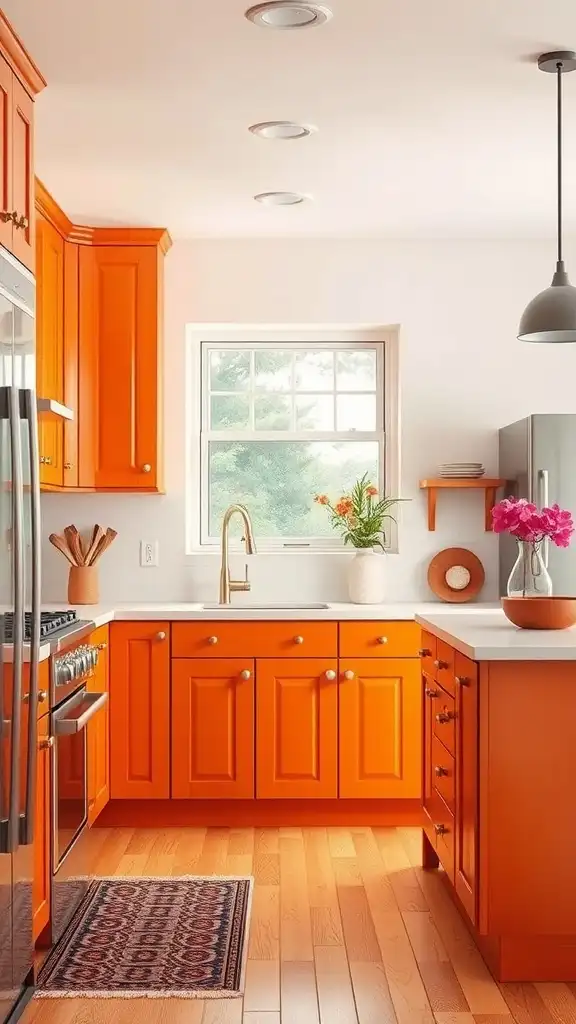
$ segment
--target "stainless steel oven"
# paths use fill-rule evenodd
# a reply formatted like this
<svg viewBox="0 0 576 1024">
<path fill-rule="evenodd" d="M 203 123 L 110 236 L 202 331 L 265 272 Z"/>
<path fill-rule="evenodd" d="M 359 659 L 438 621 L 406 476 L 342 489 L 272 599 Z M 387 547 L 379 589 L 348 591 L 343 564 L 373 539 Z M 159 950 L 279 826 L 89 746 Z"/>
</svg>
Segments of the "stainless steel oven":
<svg viewBox="0 0 576 1024">
<path fill-rule="evenodd" d="M 87 838 L 88 792 L 88 756 L 87 725 L 106 703 L 109 694 L 90 691 L 87 687 L 97 665 L 99 653 L 99 646 L 83 644 L 72 648 L 52 661 L 51 686 L 51 768 L 52 790 L 51 828 L 52 840 L 52 941 L 58 939 L 87 888 L 91 878 L 90 866 L 83 853 Z"/>
</svg>

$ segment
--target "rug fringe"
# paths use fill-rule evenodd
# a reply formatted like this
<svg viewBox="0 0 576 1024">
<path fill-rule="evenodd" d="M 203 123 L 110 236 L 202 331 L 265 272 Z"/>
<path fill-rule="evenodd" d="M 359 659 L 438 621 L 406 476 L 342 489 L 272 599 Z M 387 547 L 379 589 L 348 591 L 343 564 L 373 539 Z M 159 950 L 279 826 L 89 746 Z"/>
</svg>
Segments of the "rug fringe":
<svg viewBox="0 0 576 1024">
<path fill-rule="evenodd" d="M 189 1000 L 196 999 L 206 1000 L 211 999 L 226 999 L 241 998 L 244 992 L 235 990 L 174 990 L 147 991 L 122 991 L 118 990 L 104 991 L 89 990 L 85 991 L 77 991 L 61 990 L 55 991 L 39 990 L 34 993 L 33 999 L 125 999 L 129 1000 L 140 999 L 168 999 L 172 998 Z"/>
</svg>

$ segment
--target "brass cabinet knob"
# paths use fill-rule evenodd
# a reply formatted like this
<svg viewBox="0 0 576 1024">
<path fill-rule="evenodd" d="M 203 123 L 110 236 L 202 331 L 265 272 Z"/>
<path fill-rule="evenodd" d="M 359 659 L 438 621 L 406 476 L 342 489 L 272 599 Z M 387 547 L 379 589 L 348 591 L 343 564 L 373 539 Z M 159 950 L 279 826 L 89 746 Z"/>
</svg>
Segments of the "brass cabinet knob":
<svg viewBox="0 0 576 1024">
<path fill-rule="evenodd" d="M 378 636 L 377 639 L 378 644 L 383 645 L 387 643 L 389 639 L 385 636 Z"/>
<path fill-rule="evenodd" d="M 38 701 L 38 703 L 42 703 L 48 699 L 48 691 L 46 690 L 40 690 L 37 695 Z"/>
<path fill-rule="evenodd" d="M 69 462 L 65 462 L 64 465 L 64 469 L 67 470 L 68 470 L 72 469 L 72 464 Z"/>
<path fill-rule="evenodd" d="M 449 830 L 447 828 L 444 824 L 435 824 L 434 826 L 434 830 L 437 835 L 442 835 L 446 834 Z"/>
<path fill-rule="evenodd" d="M 27 230 L 29 224 L 28 219 L 23 215 L 19 217 L 15 213 L 12 218 L 15 227 L 19 229 Z"/>
<path fill-rule="evenodd" d="M 425 695 L 429 698 L 437 698 L 440 694 L 439 695 L 439 690 L 431 688 L 426 688 L 425 691 Z"/>
<path fill-rule="evenodd" d="M 442 766 L 438 765 L 434 767 L 434 772 L 437 777 L 448 776 L 448 770 Z"/>
<path fill-rule="evenodd" d="M 159 641 L 163 641 L 166 639 L 166 635 L 167 635 L 165 631 L 160 631 L 156 633 L 156 639 Z"/>
<path fill-rule="evenodd" d="M 16 224 L 18 217 L 17 211 L 2 211 L 0 214 L 0 220 L 5 223 L 11 221 Z"/>
<path fill-rule="evenodd" d="M 218 637 L 216 636 L 212 636 L 208 637 L 208 642 L 210 645 L 214 645 L 218 643 Z"/>
<path fill-rule="evenodd" d="M 445 711 L 439 713 L 435 716 L 436 720 L 439 724 L 445 724 L 451 721 L 455 717 L 453 713 Z"/>
<path fill-rule="evenodd" d="M 300 645 L 304 643 L 304 637 L 299 635 L 294 637 L 294 643 L 298 645 Z"/>
<path fill-rule="evenodd" d="M 96 645 L 98 650 L 105 650 L 108 646 L 106 642 Z M 165 633 L 164 636 L 161 638 L 164 638 L 165 637 Z"/>
<path fill-rule="evenodd" d="M 456 676 L 455 679 L 456 684 L 464 686 L 470 686 L 472 680 L 468 677 L 462 676 Z"/>
<path fill-rule="evenodd" d="M 39 460 L 41 464 L 48 465 L 52 465 L 52 458 L 49 456 L 43 456 L 41 455 Z"/>
<path fill-rule="evenodd" d="M 152 466 L 151 468 L 151 464 L 147 463 L 146 463 L 142 465 L 142 472 L 147 474 L 151 472 Z"/>
<path fill-rule="evenodd" d="M 240 671 L 240 676 L 243 680 L 247 680 L 251 678 L 251 671 L 247 669 Z"/>
<path fill-rule="evenodd" d="M 336 679 L 336 672 L 330 669 L 325 672 L 325 676 L 328 680 L 332 681 Z"/>
<path fill-rule="evenodd" d="M 434 662 L 434 666 L 439 669 L 445 669 L 449 667 L 448 663 L 440 659 L 436 659 Z"/>
<path fill-rule="evenodd" d="M 355 675 L 354 671 L 350 670 L 346 670 L 343 674 L 345 679 L 350 680 L 354 679 Z"/>
<path fill-rule="evenodd" d="M 431 656 L 432 652 L 431 650 L 426 648 L 423 648 L 418 651 L 418 655 L 421 657 L 427 657 Z"/>
<path fill-rule="evenodd" d="M 55 740 L 53 736 L 48 737 L 48 738 L 40 740 L 39 745 L 39 749 L 49 749 L 55 746 Z"/>
</svg>

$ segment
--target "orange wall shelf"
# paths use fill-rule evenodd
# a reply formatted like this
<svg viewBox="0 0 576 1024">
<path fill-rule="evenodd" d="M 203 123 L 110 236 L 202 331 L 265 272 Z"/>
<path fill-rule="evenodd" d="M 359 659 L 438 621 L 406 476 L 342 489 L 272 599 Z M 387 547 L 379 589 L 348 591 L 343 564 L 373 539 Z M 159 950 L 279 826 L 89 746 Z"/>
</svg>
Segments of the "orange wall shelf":
<svg viewBox="0 0 576 1024">
<path fill-rule="evenodd" d="M 498 489 L 504 487 L 506 483 L 505 479 L 491 478 L 474 478 L 448 479 L 438 478 L 421 480 L 419 486 L 428 491 L 428 531 L 436 531 L 436 511 L 437 493 L 439 489 L 467 489 L 471 488 L 484 490 L 485 518 L 485 531 L 492 531 L 491 510 L 496 502 L 496 493 Z"/>
</svg>

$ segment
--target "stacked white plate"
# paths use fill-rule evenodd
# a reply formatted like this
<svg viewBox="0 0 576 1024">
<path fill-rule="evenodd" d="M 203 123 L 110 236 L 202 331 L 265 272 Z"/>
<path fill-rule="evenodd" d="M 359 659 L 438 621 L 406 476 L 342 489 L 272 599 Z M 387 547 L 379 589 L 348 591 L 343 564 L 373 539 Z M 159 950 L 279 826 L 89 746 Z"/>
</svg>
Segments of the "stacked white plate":
<svg viewBox="0 0 576 1024">
<path fill-rule="evenodd" d="M 447 463 L 441 465 L 439 471 L 440 478 L 451 479 L 460 479 L 481 478 L 485 473 L 485 469 L 481 463 Z"/>
</svg>

